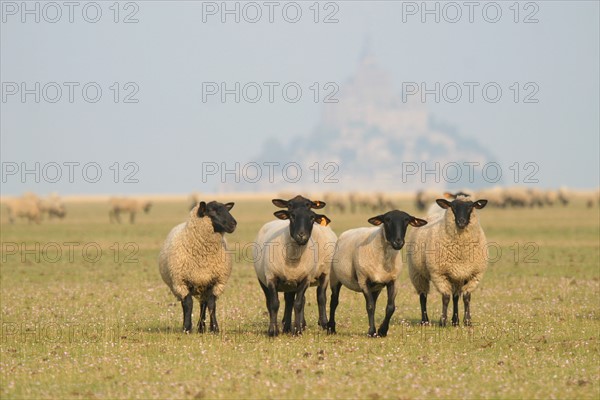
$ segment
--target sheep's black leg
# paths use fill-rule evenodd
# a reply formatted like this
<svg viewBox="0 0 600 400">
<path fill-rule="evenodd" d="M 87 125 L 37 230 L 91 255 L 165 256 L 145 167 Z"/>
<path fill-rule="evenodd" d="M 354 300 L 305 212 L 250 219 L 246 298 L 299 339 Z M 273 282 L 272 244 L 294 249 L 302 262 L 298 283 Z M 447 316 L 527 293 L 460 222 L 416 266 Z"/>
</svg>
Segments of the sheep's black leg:
<svg viewBox="0 0 600 400">
<path fill-rule="evenodd" d="M 363 290 L 366 303 L 366 308 L 368 315 L 369 324 L 368 337 L 376 337 L 376 331 L 374 319 L 376 299 L 376 296 L 380 293 L 372 293 L 369 288 Z"/>
<path fill-rule="evenodd" d="M 380 326 L 378 333 L 379 336 L 384 337 L 386 336 L 389 328 L 389 323 L 392 316 L 395 311 L 395 299 L 396 295 L 395 282 L 394 281 L 387 283 L 387 297 L 388 297 L 386 309 L 386 314 L 384 320 Z"/>
<path fill-rule="evenodd" d="M 459 295 L 458 294 L 454 294 L 453 297 L 453 310 L 452 321 L 452 325 L 455 326 L 459 325 L 459 321 L 458 308 Z"/>
<path fill-rule="evenodd" d="M 336 328 L 335 315 L 336 309 L 339 303 L 339 294 L 341 289 L 342 283 L 337 283 L 331 287 L 332 292 L 331 296 L 330 305 L 330 316 L 329 320 L 327 324 L 327 332 L 330 334 L 336 334 Z"/>
<path fill-rule="evenodd" d="M 280 304 L 275 284 L 273 282 L 269 282 L 267 287 L 268 307 L 269 312 L 270 316 L 270 323 L 268 331 L 269 336 L 276 336 L 279 334 L 279 330 L 277 318 L 277 314 L 279 309 Z"/>
<path fill-rule="evenodd" d="M 133 224 L 134 224 L 135 217 L 135 213 L 133 212 L 131 212 L 130 215 L 130 223 Z"/>
<path fill-rule="evenodd" d="M 429 321 L 427 311 L 427 294 L 423 293 L 422 293 L 418 296 L 420 296 L 420 302 L 422 317 L 421 321 L 421 325 L 429 325 Z"/>
<path fill-rule="evenodd" d="M 442 307 L 443 305 L 442 311 L 442 315 L 440 321 L 440 326 L 444 327 L 445 325 L 446 327 L 447 319 L 447 311 L 450 299 L 450 295 L 442 295 Z"/>
<path fill-rule="evenodd" d="M 325 278 L 323 276 L 319 279 L 319 283 L 317 287 L 317 298 L 319 318 L 319 326 L 323 329 L 327 329 L 326 303 L 327 300 L 326 295 L 326 283 L 324 282 Z"/>
<path fill-rule="evenodd" d="M 471 326 L 470 304 L 471 294 L 471 293 L 464 293 L 463 295 L 464 309 L 464 325 L 467 326 Z"/>
<path fill-rule="evenodd" d="M 285 292 L 284 295 L 285 304 L 283 320 L 282 319 L 283 328 L 282 333 L 291 333 L 291 325 L 292 313 L 294 304 L 295 292 Z"/>
<path fill-rule="evenodd" d="M 267 309 L 269 313 L 270 317 L 270 322 L 268 332 L 268 336 L 277 336 L 279 333 L 277 322 L 277 314 L 279 307 L 279 301 L 276 289 L 274 283 L 270 283 L 268 287 L 259 281 L 261 287 L 265 295 Z"/>
<path fill-rule="evenodd" d="M 210 317 L 210 331 L 215 333 L 219 333 L 219 329 L 216 314 L 216 298 L 215 296 L 211 294 L 208 298 L 207 305 Z"/>
<path fill-rule="evenodd" d="M 295 318 L 293 330 L 293 334 L 297 335 L 302 333 L 302 322 L 304 319 L 304 314 L 305 294 L 307 287 L 308 289 L 309 284 L 308 280 L 304 280 L 298 287 L 294 301 L 294 308 Z"/>
<path fill-rule="evenodd" d="M 207 302 L 205 301 L 201 301 L 201 309 L 200 318 L 198 322 L 198 333 L 204 333 L 206 330 L 205 319 L 206 321 L 206 316 Z"/>
<path fill-rule="evenodd" d="M 190 292 L 181 302 L 183 311 L 183 329 L 184 333 L 189 333 L 192 329 L 192 320 L 193 298 Z"/>
<path fill-rule="evenodd" d="M 307 325 L 304 313 L 305 305 L 306 301 L 306 297 L 304 296 L 302 307 L 302 329 L 303 331 L 306 329 Z M 308 287 L 307 288 L 308 290 Z"/>
</svg>

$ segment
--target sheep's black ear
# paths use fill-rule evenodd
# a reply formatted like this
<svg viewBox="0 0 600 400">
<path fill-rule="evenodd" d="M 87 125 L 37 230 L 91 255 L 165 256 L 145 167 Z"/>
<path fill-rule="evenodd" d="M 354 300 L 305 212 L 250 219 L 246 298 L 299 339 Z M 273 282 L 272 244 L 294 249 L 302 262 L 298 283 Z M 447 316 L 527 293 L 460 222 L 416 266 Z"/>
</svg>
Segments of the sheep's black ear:
<svg viewBox="0 0 600 400">
<path fill-rule="evenodd" d="M 414 217 L 411 216 L 411 218 L 409 222 L 410 225 L 414 227 L 420 227 L 426 225 L 428 222 L 425 220 Z"/>
<path fill-rule="evenodd" d="M 318 200 L 314 201 L 311 201 L 311 208 L 316 209 L 322 209 L 324 206 L 325 208 L 326 203 L 322 201 Z"/>
<path fill-rule="evenodd" d="M 228 202 L 230 203 L 227 203 L 224 205 L 226 209 L 227 208 L 228 211 L 232 209 L 234 205 L 234 203 L 232 202 Z"/>
<path fill-rule="evenodd" d="M 197 216 L 201 218 L 205 216 L 206 214 L 207 204 L 203 201 L 202 200 L 199 204 L 198 210 L 197 212 Z"/>
<path fill-rule="evenodd" d="M 446 209 L 451 207 L 451 203 L 445 199 L 437 199 L 436 202 L 441 208 Z"/>
<path fill-rule="evenodd" d="M 315 217 L 315 222 L 322 226 L 327 226 L 331 221 L 328 217 L 324 215 L 316 214 Z"/>
<path fill-rule="evenodd" d="M 382 215 L 378 215 L 378 216 L 373 217 L 368 220 L 369 223 L 376 226 L 381 225 L 383 222 L 383 217 Z"/>
<path fill-rule="evenodd" d="M 289 212 L 285 210 L 282 210 L 274 212 L 274 216 L 279 219 L 284 220 L 290 219 L 289 218 Z"/>
<path fill-rule="evenodd" d="M 481 199 L 483 200 L 478 200 L 473 203 L 473 207 L 477 209 L 481 209 L 485 207 L 488 201 L 489 200 Z"/>
<path fill-rule="evenodd" d="M 288 206 L 288 201 L 280 199 L 272 199 L 272 203 L 276 206 L 280 208 L 287 208 Z"/>
</svg>

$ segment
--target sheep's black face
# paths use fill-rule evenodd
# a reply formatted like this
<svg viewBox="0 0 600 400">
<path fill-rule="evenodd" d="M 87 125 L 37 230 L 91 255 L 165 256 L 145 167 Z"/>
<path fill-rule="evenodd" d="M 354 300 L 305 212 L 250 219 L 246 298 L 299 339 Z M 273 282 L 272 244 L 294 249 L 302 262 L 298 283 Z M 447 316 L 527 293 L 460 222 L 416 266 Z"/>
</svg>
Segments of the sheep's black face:
<svg viewBox="0 0 600 400">
<path fill-rule="evenodd" d="M 324 215 L 314 213 L 310 208 L 299 207 L 292 210 L 281 210 L 274 213 L 277 218 L 284 220 L 289 219 L 289 227 L 290 235 L 297 244 L 303 246 L 307 243 L 311 236 L 314 223 L 325 225 L 329 224 L 330 219 Z"/>
<path fill-rule="evenodd" d="M 152 205 L 153 204 L 149 202 L 144 205 L 143 210 L 146 214 L 147 213 L 150 211 Z"/>
<path fill-rule="evenodd" d="M 197 215 L 200 218 L 207 216 L 211 219 L 214 231 L 217 233 L 233 233 L 236 227 L 237 223 L 236 221 L 230 213 L 230 211 L 233 207 L 235 203 L 228 203 L 224 204 L 214 201 L 208 203 L 200 202 Z"/>
<path fill-rule="evenodd" d="M 299 195 L 290 200 L 274 199 L 272 201 L 275 206 L 289 209 L 286 211 L 278 211 L 273 214 L 281 220 L 290 219 L 289 230 L 290 228 L 290 235 L 298 245 L 305 245 L 308 241 L 311 235 L 314 223 L 325 225 L 329 224 L 330 219 L 324 215 L 314 213 L 311 209 L 322 209 L 326 204 L 322 201 L 313 201 Z"/>
<path fill-rule="evenodd" d="M 368 222 L 377 226 L 383 224 L 385 240 L 396 250 L 400 250 L 404 246 L 405 240 L 405 235 L 409 224 L 414 227 L 419 227 L 427 224 L 427 221 L 414 217 L 402 211 L 394 210 L 381 215 L 376 216 L 369 219 Z"/>
<path fill-rule="evenodd" d="M 478 200 L 474 202 L 471 201 L 457 200 L 450 202 L 444 199 L 437 199 L 436 202 L 440 207 L 445 209 L 450 208 L 455 216 L 455 222 L 456 226 L 460 229 L 464 229 L 469 225 L 470 221 L 471 214 L 474 209 L 479 209 L 483 208 L 487 204 L 487 200 Z"/>
<path fill-rule="evenodd" d="M 290 200 L 274 199 L 272 200 L 273 204 L 280 208 L 287 208 L 288 210 L 303 209 L 320 209 L 325 207 L 326 203 L 318 200 L 314 201 L 299 195 Z"/>
</svg>

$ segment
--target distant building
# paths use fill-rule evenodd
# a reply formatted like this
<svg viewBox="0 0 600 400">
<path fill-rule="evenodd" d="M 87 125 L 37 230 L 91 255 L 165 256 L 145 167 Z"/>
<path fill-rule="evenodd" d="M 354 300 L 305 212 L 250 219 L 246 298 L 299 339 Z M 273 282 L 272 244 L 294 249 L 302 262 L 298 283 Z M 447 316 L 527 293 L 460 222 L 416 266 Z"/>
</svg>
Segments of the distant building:
<svg viewBox="0 0 600 400">
<path fill-rule="evenodd" d="M 474 178 L 474 182 L 468 182 L 468 167 L 465 162 L 474 163 L 483 166 L 493 160 L 493 156 L 475 140 L 463 138 L 451 127 L 436 123 L 424 105 L 417 100 L 403 102 L 402 94 L 396 92 L 390 74 L 380 67 L 367 45 L 360 58 L 356 73 L 340 86 L 339 91 L 335 96 L 339 101 L 335 103 L 325 103 L 321 119 L 311 134 L 293 138 L 287 145 L 282 145 L 275 139 L 267 141 L 260 156 L 250 160 L 259 163 L 265 162 L 296 163 L 302 168 L 302 178 L 295 183 L 295 174 L 288 178 L 280 172 L 274 175 L 274 184 L 263 178 L 258 182 L 234 187 L 223 185 L 219 190 L 272 191 L 290 190 L 295 191 L 404 191 L 428 188 L 479 187 L 489 185 L 481 176 L 481 170 Z M 426 168 L 430 173 L 423 175 Z M 320 170 L 316 177 L 316 168 Z"/>
</svg>

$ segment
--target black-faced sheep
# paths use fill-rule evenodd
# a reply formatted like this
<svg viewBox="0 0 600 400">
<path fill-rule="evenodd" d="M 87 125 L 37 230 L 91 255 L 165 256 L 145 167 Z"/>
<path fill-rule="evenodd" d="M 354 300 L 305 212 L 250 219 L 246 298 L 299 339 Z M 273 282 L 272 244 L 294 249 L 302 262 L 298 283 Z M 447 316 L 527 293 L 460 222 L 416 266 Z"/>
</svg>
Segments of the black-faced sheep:
<svg viewBox="0 0 600 400">
<path fill-rule="evenodd" d="M 192 319 L 193 297 L 197 297 L 201 305 L 201 313 L 198 325 L 198 331 L 202 333 L 205 329 L 205 318 L 207 308 L 210 315 L 210 331 L 215 332 L 219 330 L 216 315 L 216 299 L 223 291 L 231 272 L 232 266 L 232 261 L 227 249 L 227 243 L 224 237 L 224 233 L 232 233 L 235 229 L 237 224 L 230 211 L 235 203 L 224 204 L 213 201 L 208 203 L 201 202 L 190 211 L 188 221 L 178 225 L 172 229 L 161 249 L 159 256 L 159 268 L 162 279 L 181 303 L 183 310 L 183 329 L 187 334 L 192 328 Z"/>
</svg>

